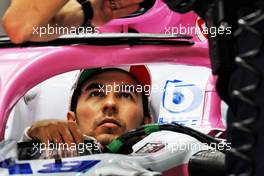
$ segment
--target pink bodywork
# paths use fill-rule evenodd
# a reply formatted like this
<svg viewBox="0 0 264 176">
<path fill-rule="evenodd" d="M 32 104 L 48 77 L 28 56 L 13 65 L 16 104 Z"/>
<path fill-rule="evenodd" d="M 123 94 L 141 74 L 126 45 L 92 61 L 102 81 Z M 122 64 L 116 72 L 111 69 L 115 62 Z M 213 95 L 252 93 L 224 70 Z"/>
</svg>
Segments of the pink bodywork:
<svg viewBox="0 0 264 176">
<path fill-rule="evenodd" d="M 141 33 L 150 33 L 169 34 L 176 33 L 178 28 L 178 33 L 192 35 L 193 37 L 193 41 L 201 41 L 195 33 L 192 27 L 197 27 L 196 29 L 202 28 L 202 25 L 200 25 L 200 21 L 198 17 L 195 13 L 191 12 L 184 14 L 175 13 L 169 9 L 165 3 L 161 0 L 156 0 L 155 4 L 149 11 L 144 14 L 140 16 L 130 18 L 126 18 L 114 20 L 100 28 L 99 32 L 127 32 L 129 28 L 134 29 Z M 203 47 L 207 47 L 207 43 L 205 42 Z M 185 32 L 183 28 L 187 29 Z M 182 29 L 180 32 L 180 27 Z M 189 30 L 188 32 L 187 27 Z"/>
<path fill-rule="evenodd" d="M 210 68 L 210 65 L 207 42 L 203 42 L 194 34 L 192 40 L 196 42 L 194 45 L 190 46 L 149 45 L 135 46 L 130 47 L 129 45 L 107 46 L 76 45 L 53 47 L 49 46 L 45 47 L 9 48 L 0 49 L 0 142 L 4 137 L 6 123 L 10 112 L 16 103 L 26 92 L 39 83 L 53 76 L 66 72 L 82 68 L 121 65 L 130 64 L 153 63 L 173 63 L 200 66 L 204 66 Z M 142 33 L 166 33 L 166 28 L 180 26 L 178 25 L 192 26 L 196 25 L 197 16 L 193 13 L 189 13 L 184 15 L 176 14 L 169 10 L 163 2 L 158 0 L 155 4 L 153 8 L 149 10 L 146 14 L 128 19 L 120 19 L 112 21 L 100 29 L 101 32 L 116 32 L 127 31 L 130 27 Z M 219 128 L 223 129 L 224 127 L 221 119 L 220 100 L 215 91 L 215 86 L 216 78 L 212 76 L 208 81 L 206 89 L 204 105 L 204 110 L 201 124 L 201 128 L 207 128 L 209 133 L 211 129 Z M 176 171 L 184 175 L 188 175 L 186 170 L 187 166 L 183 164 L 181 172 Z M 170 171 L 167 171 L 169 176 Z"/>
</svg>

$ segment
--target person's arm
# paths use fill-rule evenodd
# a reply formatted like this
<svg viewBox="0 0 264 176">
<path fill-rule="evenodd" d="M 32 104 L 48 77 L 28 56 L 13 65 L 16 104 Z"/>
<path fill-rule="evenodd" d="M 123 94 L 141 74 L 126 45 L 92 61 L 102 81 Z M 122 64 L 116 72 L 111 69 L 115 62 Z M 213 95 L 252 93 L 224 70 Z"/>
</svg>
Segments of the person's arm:
<svg viewBox="0 0 264 176">
<path fill-rule="evenodd" d="M 35 29 L 39 27 L 43 27 L 47 25 L 57 27 L 61 26 L 64 27 L 69 27 L 73 26 L 78 27 L 84 22 L 84 14 L 81 5 L 75 0 L 58 0 L 54 1 L 26 0 L 13 0 L 10 6 L 6 12 L 3 18 L 3 26 L 11 40 L 15 43 L 22 43 L 26 41 L 45 41 L 50 40 L 56 38 L 60 34 L 47 35 L 41 36 L 37 35 L 33 35 Z M 91 20 L 93 26 L 97 26 L 102 25 L 106 23 L 112 19 L 121 17 L 126 16 L 135 11 L 139 9 L 139 3 L 144 0 L 115 0 L 116 5 L 117 9 L 111 8 L 111 4 L 110 0 L 90 0 L 93 9 L 94 15 L 92 21 Z"/>
<path fill-rule="evenodd" d="M 51 20 L 57 13 L 68 1 L 68 0 L 45 1 L 39 0 L 12 0 L 11 3 L 10 7 L 9 7 L 4 15 L 3 20 L 3 26 L 7 34 L 14 43 L 21 43 L 28 40 L 32 37 L 33 29 L 33 27 L 42 26 L 43 26 L 51 21 Z"/>
<path fill-rule="evenodd" d="M 48 119 L 46 120 L 42 120 L 34 122 L 31 127 L 25 130 L 26 134 L 26 138 L 22 137 L 26 140 L 23 141 L 26 141 L 30 139 L 33 139 L 38 140 L 43 143 L 48 143 L 48 141 L 52 141 L 56 143 L 68 143 L 69 145 L 72 143 L 82 143 L 84 139 L 83 135 L 81 131 L 76 123 L 72 121 L 68 121 L 52 119 Z"/>
</svg>

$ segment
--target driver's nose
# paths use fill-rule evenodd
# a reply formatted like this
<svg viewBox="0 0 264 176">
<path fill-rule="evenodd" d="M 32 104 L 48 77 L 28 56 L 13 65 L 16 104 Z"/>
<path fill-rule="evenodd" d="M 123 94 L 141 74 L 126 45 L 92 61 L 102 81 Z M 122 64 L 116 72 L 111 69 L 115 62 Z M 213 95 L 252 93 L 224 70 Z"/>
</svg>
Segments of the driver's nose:
<svg viewBox="0 0 264 176">
<path fill-rule="evenodd" d="M 117 101 L 114 95 L 115 94 L 111 94 L 107 95 L 104 101 L 103 109 L 103 113 L 108 116 L 113 116 L 113 115 L 118 113 L 117 102 L 115 101 Z"/>
</svg>

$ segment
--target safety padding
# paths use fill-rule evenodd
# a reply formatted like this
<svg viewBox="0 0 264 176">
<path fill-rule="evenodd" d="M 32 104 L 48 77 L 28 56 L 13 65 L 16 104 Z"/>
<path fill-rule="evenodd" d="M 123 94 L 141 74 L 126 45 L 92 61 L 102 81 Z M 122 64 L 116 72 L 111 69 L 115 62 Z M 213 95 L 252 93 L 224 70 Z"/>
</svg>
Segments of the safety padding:
<svg viewBox="0 0 264 176">
<path fill-rule="evenodd" d="M 148 66 L 150 72 L 152 81 L 150 99 L 150 109 L 155 122 L 164 123 L 168 123 L 175 122 L 195 128 L 199 129 L 203 119 L 210 119 L 203 117 L 204 113 L 204 107 L 206 106 L 210 108 L 212 102 L 205 102 L 205 97 L 208 80 L 211 75 L 211 71 L 209 68 L 198 66 L 177 65 L 165 64 L 152 64 Z M 66 119 L 66 114 L 69 107 L 69 100 L 70 90 L 77 72 L 78 71 L 73 71 L 56 76 L 45 81 L 33 88 L 23 96 L 13 109 L 9 119 L 8 120 L 5 138 L 8 139 L 12 138 L 18 140 L 26 127 L 31 125 L 34 121 L 53 118 Z M 220 115 L 216 115 L 217 119 Z"/>
<path fill-rule="evenodd" d="M 16 105 L 13 109 L 8 120 L 6 127 L 5 139 L 14 139 L 19 140 L 25 128 L 31 125 L 34 121 L 53 118 L 60 119 L 66 119 L 66 115 L 69 105 L 69 100 L 70 90 L 77 71 L 74 71 L 62 74 L 49 79 L 45 81 L 33 88 L 24 95 Z"/>
</svg>

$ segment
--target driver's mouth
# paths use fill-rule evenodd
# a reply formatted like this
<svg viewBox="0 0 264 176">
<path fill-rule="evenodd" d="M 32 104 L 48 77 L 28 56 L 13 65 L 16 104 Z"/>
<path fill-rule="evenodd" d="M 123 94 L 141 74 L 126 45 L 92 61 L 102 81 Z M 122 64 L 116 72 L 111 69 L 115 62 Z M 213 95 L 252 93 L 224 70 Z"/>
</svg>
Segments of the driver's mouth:
<svg viewBox="0 0 264 176">
<path fill-rule="evenodd" d="M 111 118 L 107 118 L 103 120 L 98 124 L 98 128 L 100 125 L 100 127 L 111 128 L 116 128 L 121 127 L 121 126 L 120 122 L 112 118 L 110 119 Z"/>
</svg>

